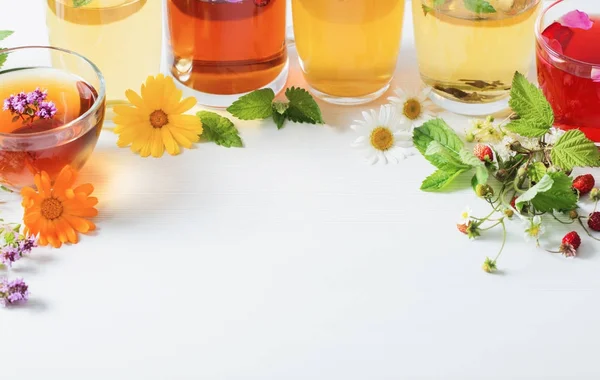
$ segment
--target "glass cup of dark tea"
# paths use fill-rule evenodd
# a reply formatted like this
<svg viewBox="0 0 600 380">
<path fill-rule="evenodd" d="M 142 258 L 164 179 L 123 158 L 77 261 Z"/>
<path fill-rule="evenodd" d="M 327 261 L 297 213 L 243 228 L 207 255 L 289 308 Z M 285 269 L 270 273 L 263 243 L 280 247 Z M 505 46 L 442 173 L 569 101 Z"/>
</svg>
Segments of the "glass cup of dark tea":
<svg viewBox="0 0 600 380">
<path fill-rule="evenodd" d="M 538 82 L 554 111 L 556 126 L 565 129 L 580 129 L 590 140 L 600 143 L 600 1 L 582 0 L 560 0 L 547 7 L 540 16 L 536 24 L 537 44 L 536 50 L 537 60 Z"/>
<path fill-rule="evenodd" d="M 0 62 L 6 60 L 0 71 L 0 184 L 14 190 L 33 185 L 35 174 L 45 170 L 53 180 L 64 166 L 69 165 L 76 170 L 81 169 L 95 148 L 103 124 L 105 108 L 105 83 L 101 72 L 91 61 L 76 53 L 59 48 L 30 46 L 13 48 L 0 51 Z"/>
</svg>

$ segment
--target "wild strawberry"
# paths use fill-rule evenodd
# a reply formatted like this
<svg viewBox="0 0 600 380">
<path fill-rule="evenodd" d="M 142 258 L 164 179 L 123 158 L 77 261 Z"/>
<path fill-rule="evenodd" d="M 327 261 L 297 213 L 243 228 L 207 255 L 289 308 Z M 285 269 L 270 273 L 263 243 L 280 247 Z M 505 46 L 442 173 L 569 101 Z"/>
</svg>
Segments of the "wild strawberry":
<svg viewBox="0 0 600 380">
<path fill-rule="evenodd" d="M 260 7 L 265 6 L 269 4 L 270 0 L 254 0 L 255 5 Z"/>
<path fill-rule="evenodd" d="M 592 230 L 596 231 L 600 231 L 600 212 L 594 212 L 589 215 L 588 224 L 588 225 Z"/>
<path fill-rule="evenodd" d="M 484 162 L 491 162 L 493 159 L 493 152 L 491 148 L 487 145 L 481 144 L 477 144 L 474 148 L 473 153 L 478 159 Z"/>
<path fill-rule="evenodd" d="M 466 235 L 467 233 L 468 235 L 468 229 L 469 225 L 465 223 L 461 224 L 457 224 L 457 227 L 460 232 Z"/>
<path fill-rule="evenodd" d="M 511 199 L 510 204 L 512 208 L 516 208 L 516 201 L 518 197 L 516 196 L 515 196 Z"/>
<path fill-rule="evenodd" d="M 581 246 L 581 241 L 580 237 L 577 232 L 573 231 L 568 233 L 563 237 L 561 245 L 559 251 L 567 257 L 574 257 L 577 253 L 577 249 Z"/>
<path fill-rule="evenodd" d="M 595 183 L 594 177 L 590 174 L 587 174 L 576 177 L 573 182 L 573 188 L 579 191 L 580 194 L 586 194 L 590 192 L 594 187 Z"/>
</svg>

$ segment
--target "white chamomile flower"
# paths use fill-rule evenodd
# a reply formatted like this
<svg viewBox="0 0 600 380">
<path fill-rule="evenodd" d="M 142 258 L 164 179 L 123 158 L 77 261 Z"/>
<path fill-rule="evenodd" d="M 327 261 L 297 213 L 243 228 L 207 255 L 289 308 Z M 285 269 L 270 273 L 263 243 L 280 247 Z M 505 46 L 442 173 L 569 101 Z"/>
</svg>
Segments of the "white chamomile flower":
<svg viewBox="0 0 600 380">
<path fill-rule="evenodd" d="M 460 216 L 460 222 L 465 224 L 469 222 L 470 220 L 472 211 L 471 208 L 467 206 L 462 212 Z"/>
<path fill-rule="evenodd" d="M 545 232 L 545 228 L 542 224 L 541 216 L 536 216 L 531 219 L 525 219 L 525 227 L 526 227 L 524 235 L 527 242 L 533 240 L 538 241 L 540 236 Z"/>
<path fill-rule="evenodd" d="M 400 88 L 395 89 L 394 92 L 397 96 L 388 97 L 388 99 L 397 109 L 400 115 L 401 121 L 408 124 L 412 128 L 418 127 L 427 121 L 435 117 L 435 114 L 433 110 L 433 102 L 428 97 L 431 91 L 430 86 L 422 90 L 406 91 Z"/>
<path fill-rule="evenodd" d="M 389 161 L 397 163 L 405 158 L 414 154 L 414 148 L 412 142 L 412 134 L 408 129 L 404 128 L 396 110 L 390 105 L 385 105 L 380 108 L 379 112 L 373 109 L 367 112 L 362 113 L 364 119 L 355 121 L 351 128 L 362 135 L 356 139 L 352 146 L 364 150 L 368 161 L 373 164 L 380 162 L 385 164 Z"/>
</svg>

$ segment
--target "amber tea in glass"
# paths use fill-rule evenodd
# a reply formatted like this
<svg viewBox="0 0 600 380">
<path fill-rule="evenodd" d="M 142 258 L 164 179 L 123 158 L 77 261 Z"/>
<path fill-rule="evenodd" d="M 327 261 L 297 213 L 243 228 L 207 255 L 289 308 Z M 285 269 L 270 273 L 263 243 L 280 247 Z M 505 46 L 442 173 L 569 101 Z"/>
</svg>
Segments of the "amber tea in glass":
<svg viewBox="0 0 600 380">
<path fill-rule="evenodd" d="M 100 133 L 104 117 L 104 84 L 101 74 L 89 61 L 73 53 L 51 48 L 31 48 L 7 49 L 7 63 L 0 71 L 0 99 L 4 107 L 0 110 L 0 183 L 10 188 L 17 189 L 32 185 L 35 174 L 45 170 L 53 179 L 65 165 L 69 165 L 78 170 L 85 164 L 94 149 Z M 69 71 L 60 66 L 50 66 L 41 62 L 44 57 L 50 60 L 50 56 L 72 68 L 76 68 L 75 72 Z M 37 100 L 36 93 L 41 97 Z M 48 112 L 42 113 L 42 109 Z"/>
<path fill-rule="evenodd" d="M 487 115 L 507 108 L 510 89 L 515 70 L 526 75 L 532 65 L 535 42 L 534 24 L 540 8 L 540 0 L 491 0 L 481 3 L 468 0 L 413 0 L 413 17 L 419 68 L 423 81 L 433 88 L 431 99 L 440 106 L 456 113 L 474 115 Z"/>
<path fill-rule="evenodd" d="M 169 43 L 168 60 L 172 75 L 183 85 L 194 90 L 194 94 L 201 104 L 218 107 L 227 107 L 242 94 L 268 86 L 278 93 L 284 86 L 287 78 L 288 62 L 285 40 L 286 32 L 286 0 L 167 0 L 167 14 L 169 34 Z"/>
</svg>

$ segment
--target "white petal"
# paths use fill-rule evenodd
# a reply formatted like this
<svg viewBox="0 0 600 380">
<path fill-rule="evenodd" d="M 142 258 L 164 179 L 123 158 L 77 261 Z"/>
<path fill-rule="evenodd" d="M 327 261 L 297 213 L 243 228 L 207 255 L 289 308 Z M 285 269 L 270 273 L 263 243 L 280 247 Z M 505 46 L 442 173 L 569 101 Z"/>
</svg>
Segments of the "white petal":
<svg viewBox="0 0 600 380">
<path fill-rule="evenodd" d="M 406 101 L 407 97 L 407 93 L 401 88 L 399 87 L 395 89 L 394 92 L 398 97 L 403 104 Z"/>
<path fill-rule="evenodd" d="M 385 154 L 385 153 L 380 151 L 378 154 L 379 159 L 383 164 L 387 164 L 388 162 L 387 158 Z"/>
<path fill-rule="evenodd" d="M 429 95 L 431 91 L 431 87 L 424 87 L 426 88 L 422 89 L 418 97 L 419 101 L 422 103 L 423 103 L 427 100 Z"/>
</svg>

